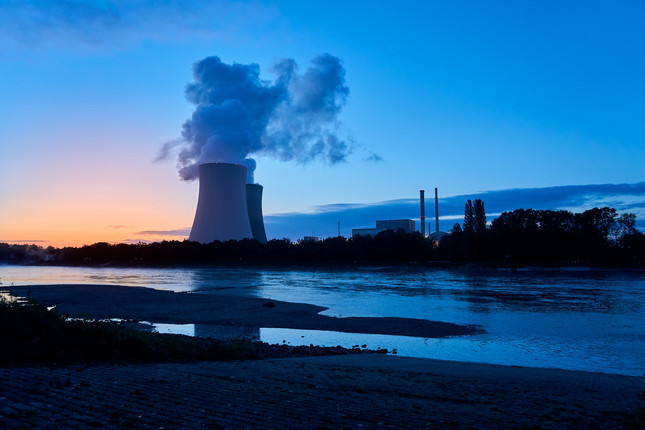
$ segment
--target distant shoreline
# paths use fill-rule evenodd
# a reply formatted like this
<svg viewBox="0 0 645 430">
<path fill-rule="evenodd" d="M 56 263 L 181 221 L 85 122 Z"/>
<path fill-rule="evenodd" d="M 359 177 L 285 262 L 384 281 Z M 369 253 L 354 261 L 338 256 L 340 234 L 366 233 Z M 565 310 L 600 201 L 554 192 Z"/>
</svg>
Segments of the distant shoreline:
<svg viewBox="0 0 645 430">
<path fill-rule="evenodd" d="M 417 262 L 386 264 L 332 264 L 326 263 L 322 264 L 300 263 L 245 263 L 233 264 L 229 262 L 218 264 L 125 264 L 112 262 L 91 264 L 66 264 L 55 262 L 40 262 L 29 264 L 4 264 L 13 266 L 38 267 L 118 268 L 162 269 L 167 268 L 195 269 L 206 268 L 276 270 L 307 270 L 344 271 L 363 270 L 368 271 L 409 270 L 417 270 L 421 271 L 439 269 L 455 269 L 473 271 L 523 272 L 530 271 L 537 272 L 560 271 L 566 272 L 577 271 L 612 271 L 645 272 L 645 265 L 628 265 L 568 264 L 550 264 L 532 263 L 511 265 L 504 262 L 491 262 L 487 263 L 475 262 L 429 261 L 423 262 Z"/>
</svg>

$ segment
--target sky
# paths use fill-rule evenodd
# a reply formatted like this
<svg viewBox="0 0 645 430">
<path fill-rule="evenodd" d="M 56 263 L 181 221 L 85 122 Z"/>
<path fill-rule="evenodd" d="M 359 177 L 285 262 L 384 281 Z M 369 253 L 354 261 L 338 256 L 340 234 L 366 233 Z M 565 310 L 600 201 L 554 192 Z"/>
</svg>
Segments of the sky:
<svg viewBox="0 0 645 430">
<path fill-rule="evenodd" d="M 187 145 L 183 127 L 200 106 L 186 94 L 187 85 L 196 83 L 192 65 L 215 56 L 225 65 L 256 65 L 261 85 L 279 87 L 277 68 L 286 58 L 298 66 L 285 97 L 298 98 L 291 90 L 307 80 L 320 57 L 340 67 L 333 115 L 312 129 L 343 143 L 341 157 L 285 157 L 283 152 L 263 150 L 251 154 L 257 163 L 254 180 L 264 186 L 263 207 L 268 238 L 336 235 L 339 221 L 342 235 L 351 235 L 351 228 L 372 227 L 375 219 L 418 218 L 418 189 L 425 189 L 429 198 L 439 189 L 443 231 L 457 221 L 466 198 L 483 198 L 489 216 L 518 208 L 583 210 L 606 204 L 645 220 L 645 102 L 645 4 L 641 0 L 556 2 L 472 1 L 238 2 L 192 1 L 0 1 L 0 241 L 58 246 L 78 246 L 102 241 L 114 243 L 186 238 L 197 204 L 198 182 L 181 179 L 177 152 Z M 303 116 L 320 118 L 293 102 L 289 107 L 289 131 Z M 160 161 L 161 149 L 168 143 L 174 151 Z"/>
</svg>

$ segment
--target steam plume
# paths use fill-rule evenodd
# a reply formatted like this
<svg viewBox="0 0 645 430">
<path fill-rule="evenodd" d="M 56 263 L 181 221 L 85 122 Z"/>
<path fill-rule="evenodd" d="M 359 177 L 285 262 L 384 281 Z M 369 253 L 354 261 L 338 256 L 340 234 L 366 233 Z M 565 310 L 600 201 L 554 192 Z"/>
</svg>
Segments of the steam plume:
<svg viewBox="0 0 645 430">
<path fill-rule="evenodd" d="M 172 142 L 169 146 L 179 145 L 181 149 L 178 154 L 178 170 L 183 180 L 192 180 L 198 178 L 198 165 L 207 162 L 225 162 L 243 164 L 248 168 L 247 182 L 252 183 L 256 162 L 250 156 L 255 154 L 272 156 L 284 161 L 294 160 L 303 164 L 320 158 L 332 164 L 344 161 L 351 151 L 351 146 L 338 135 L 340 124 L 337 118 L 345 103 L 349 90 L 345 83 L 345 71 L 338 58 L 326 53 L 313 59 L 309 68 L 300 75 L 295 60 L 285 59 L 278 62 L 269 70 L 275 77 L 274 81 L 261 80 L 259 66 L 255 64 L 225 64 L 217 57 L 208 57 L 192 65 L 194 82 L 187 85 L 185 91 L 186 99 L 196 107 L 192 115 L 182 126 L 182 142 Z M 163 150 L 168 151 L 168 143 Z"/>
</svg>

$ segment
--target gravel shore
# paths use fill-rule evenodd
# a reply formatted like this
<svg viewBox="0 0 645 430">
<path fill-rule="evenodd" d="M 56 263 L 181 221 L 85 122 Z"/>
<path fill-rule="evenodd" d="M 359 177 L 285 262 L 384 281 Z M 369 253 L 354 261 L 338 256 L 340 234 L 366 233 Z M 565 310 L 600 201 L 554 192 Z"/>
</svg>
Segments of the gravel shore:
<svg viewBox="0 0 645 430">
<path fill-rule="evenodd" d="M 643 428 L 645 378 L 547 369 L 520 368 L 378 355 L 350 355 L 229 362 L 164 363 L 0 369 L 0 428 L 81 429 L 95 428 L 112 429 L 212 429 L 391 428 L 501 428 L 588 429 Z"/>
</svg>

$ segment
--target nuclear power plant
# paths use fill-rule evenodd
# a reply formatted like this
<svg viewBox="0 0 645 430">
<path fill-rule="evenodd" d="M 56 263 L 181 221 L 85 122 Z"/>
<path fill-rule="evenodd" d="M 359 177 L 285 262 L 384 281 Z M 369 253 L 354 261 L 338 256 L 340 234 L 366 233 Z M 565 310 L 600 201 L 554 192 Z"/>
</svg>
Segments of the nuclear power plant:
<svg viewBox="0 0 645 430">
<path fill-rule="evenodd" d="M 221 241 L 247 239 L 254 239 L 262 243 L 267 242 L 262 213 L 262 196 L 263 186 L 256 184 L 246 184 L 247 168 L 241 165 L 226 163 L 207 163 L 199 165 L 199 193 L 197 207 L 192 228 L 188 240 L 204 243 L 209 243 L 216 240 Z"/>
</svg>

